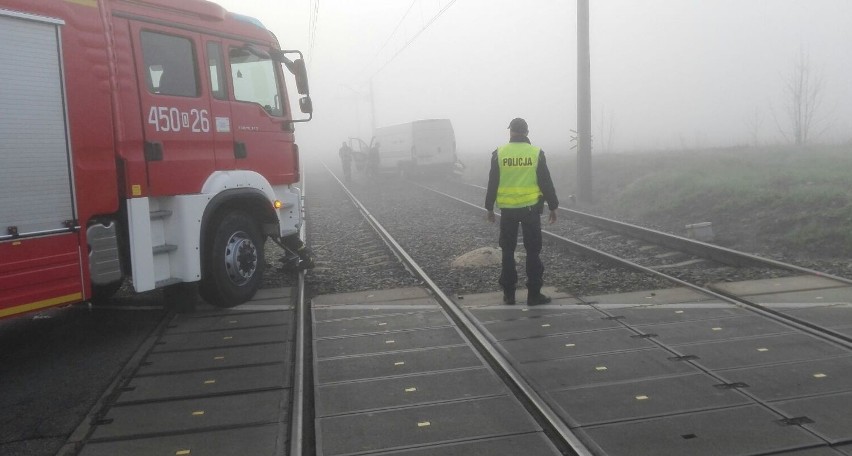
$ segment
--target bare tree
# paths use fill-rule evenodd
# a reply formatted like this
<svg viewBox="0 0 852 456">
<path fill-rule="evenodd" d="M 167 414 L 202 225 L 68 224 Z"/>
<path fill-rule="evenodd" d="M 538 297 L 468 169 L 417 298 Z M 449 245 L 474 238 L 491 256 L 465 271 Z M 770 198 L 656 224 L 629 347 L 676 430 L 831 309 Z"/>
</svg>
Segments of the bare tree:
<svg viewBox="0 0 852 456">
<path fill-rule="evenodd" d="M 814 70 L 808 53 L 801 48 L 798 57 L 794 63 L 792 71 L 785 80 L 784 94 L 786 99 L 786 112 L 789 125 L 785 126 L 781 125 L 776 116 L 776 122 L 782 135 L 788 140 L 797 145 L 806 145 L 811 138 L 818 121 L 817 114 L 822 104 L 824 92 L 824 80 L 821 72 Z"/>
</svg>

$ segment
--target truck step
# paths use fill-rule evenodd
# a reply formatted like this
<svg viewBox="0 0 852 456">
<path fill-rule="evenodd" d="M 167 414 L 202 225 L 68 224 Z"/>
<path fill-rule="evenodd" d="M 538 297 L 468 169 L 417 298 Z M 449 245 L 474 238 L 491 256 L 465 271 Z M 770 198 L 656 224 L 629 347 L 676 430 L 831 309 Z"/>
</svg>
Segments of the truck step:
<svg viewBox="0 0 852 456">
<path fill-rule="evenodd" d="M 159 288 L 180 283 L 183 283 L 183 280 L 179 278 L 169 278 L 165 279 L 156 281 L 155 288 Z"/>
<path fill-rule="evenodd" d="M 172 215 L 172 211 L 170 210 L 155 210 L 157 211 L 152 211 L 150 212 L 150 216 L 151 220 L 155 220 L 168 218 Z"/>
<path fill-rule="evenodd" d="M 162 253 L 166 253 L 178 250 L 178 246 L 169 244 L 164 244 L 162 245 L 158 245 L 153 247 L 153 253 L 156 255 Z"/>
</svg>

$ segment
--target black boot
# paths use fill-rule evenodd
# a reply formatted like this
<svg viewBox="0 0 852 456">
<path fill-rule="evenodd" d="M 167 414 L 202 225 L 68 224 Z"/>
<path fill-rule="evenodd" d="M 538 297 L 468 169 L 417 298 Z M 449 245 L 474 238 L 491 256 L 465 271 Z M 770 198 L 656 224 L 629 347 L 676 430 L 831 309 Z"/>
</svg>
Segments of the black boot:
<svg viewBox="0 0 852 456">
<path fill-rule="evenodd" d="M 541 293 L 540 290 L 536 291 L 528 291 L 527 305 L 530 306 L 546 304 L 551 302 L 551 298 Z"/>
<path fill-rule="evenodd" d="M 515 300 L 515 291 L 514 289 L 510 289 L 508 290 L 504 290 L 503 295 L 503 300 L 504 304 L 510 305 L 514 305 L 516 301 Z"/>
<path fill-rule="evenodd" d="M 312 252 L 306 245 L 302 245 L 296 252 L 300 260 L 298 265 L 298 269 L 303 270 L 312 269 L 315 267 L 315 263 L 314 258 Z"/>
</svg>

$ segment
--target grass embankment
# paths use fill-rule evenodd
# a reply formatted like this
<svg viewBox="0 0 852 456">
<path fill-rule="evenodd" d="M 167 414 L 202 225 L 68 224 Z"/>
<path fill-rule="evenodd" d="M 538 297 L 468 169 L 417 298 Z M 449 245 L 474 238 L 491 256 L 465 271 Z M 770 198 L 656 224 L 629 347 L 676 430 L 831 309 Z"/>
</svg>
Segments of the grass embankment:
<svg viewBox="0 0 852 456">
<path fill-rule="evenodd" d="M 602 154 L 592 157 L 596 203 L 582 208 L 658 227 L 682 234 L 686 224 L 711 221 L 719 244 L 750 251 L 769 253 L 785 253 L 808 257 L 852 258 L 852 146 L 845 147 L 733 149 L 680 152 L 663 152 L 624 154 Z M 575 192 L 576 169 L 574 157 L 549 157 L 550 167 L 561 196 Z"/>
</svg>

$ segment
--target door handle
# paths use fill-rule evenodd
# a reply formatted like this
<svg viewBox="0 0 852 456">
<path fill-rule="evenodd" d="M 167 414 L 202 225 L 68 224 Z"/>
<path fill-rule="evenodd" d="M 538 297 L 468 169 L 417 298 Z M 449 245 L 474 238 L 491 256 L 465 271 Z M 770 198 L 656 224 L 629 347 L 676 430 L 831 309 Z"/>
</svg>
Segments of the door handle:
<svg viewBox="0 0 852 456">
<path fill-rule="evenodd" d="M 163 161 L 163 147 L 161 142 L 155 141 L 146 141 L 144 144 L 144 157 L 146 161 Z"/>
<path fill-rule="evenodd" d="M 234 154 L 235 158 L 239 159 L 243 159 L 247 157 L 247 149 L 245 143 L 240 141 L 234 141 Z"/>
</svg>

